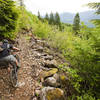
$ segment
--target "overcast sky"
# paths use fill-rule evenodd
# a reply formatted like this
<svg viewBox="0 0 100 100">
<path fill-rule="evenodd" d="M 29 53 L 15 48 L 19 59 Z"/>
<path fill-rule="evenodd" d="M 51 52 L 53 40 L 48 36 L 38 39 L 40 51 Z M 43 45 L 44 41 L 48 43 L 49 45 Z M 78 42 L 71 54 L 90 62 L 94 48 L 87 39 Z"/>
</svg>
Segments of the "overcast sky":
<svg viewBox="0 0 100 100">
<path fill-rule="evenodd" d="M 65 12 L 69 12 L 73 13 L 86 11 L 91 9 L 87 8 L 89 7 L 83 6 L 86 4 L 92 2 L 100 2 L 100 0 L 24 0 L 25 2 L 26 8 L 34 14 L 38 14 L 37 13 L 39 10 L 40 12 L 43 16 L 46 12 L 49 13 L 52 11 L 53 13 L 58 12 L 60 13 Z"/>
</svg>

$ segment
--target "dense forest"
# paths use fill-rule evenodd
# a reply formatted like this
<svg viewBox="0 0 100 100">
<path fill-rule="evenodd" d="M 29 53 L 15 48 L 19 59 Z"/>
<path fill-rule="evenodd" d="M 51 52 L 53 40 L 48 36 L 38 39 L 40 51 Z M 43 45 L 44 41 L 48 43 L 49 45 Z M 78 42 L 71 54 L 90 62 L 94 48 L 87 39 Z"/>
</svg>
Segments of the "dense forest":
<svg viewBox="0 0 100 100">
<path fill-rule="evenodd" d="M 51 11 L 51 13 L 49 16 L 46 12 L 45 18 L 42 18 L 39 11 L 38 12 L 38 16 L 37 16 L 26 10 L 25 6 L 22 2 L 18 3 L 15 2 L 11 0 L 0 0 L 0 37 L 8 38 L 12 40 L 14 40 L 17 36 L 17 35 L 26 30 L 31 30 L 34 35 L 42 39 L 44 39 L 48 42 L 50 46 L 54 48 L 64 56 L 67 61 L 70 65 L 70 67 L 68 67 L 67 63 L 66 63 L 59 65 L 59 69 L 63 71 L 68 74 L 70 85 L 70 95 L 68 96 L 68 100 L 100 100 L 100 19 L 95 19 L 90 21 L 96 26 L 93 28 L 89 28 L 83 23 L 85 22 L 80 22 L 80 17 L 79 13 L 76 14 L 74 18 L 73 24 L 63 23 L 61 22 L 60 17 L 58 12 L 57 11 L 54 15 Z M 96 12 L 95 13 L 99 15 L 100 13 L 100 3 L 90 3 L 86 5 L 96 10 Z"/>
</svg>

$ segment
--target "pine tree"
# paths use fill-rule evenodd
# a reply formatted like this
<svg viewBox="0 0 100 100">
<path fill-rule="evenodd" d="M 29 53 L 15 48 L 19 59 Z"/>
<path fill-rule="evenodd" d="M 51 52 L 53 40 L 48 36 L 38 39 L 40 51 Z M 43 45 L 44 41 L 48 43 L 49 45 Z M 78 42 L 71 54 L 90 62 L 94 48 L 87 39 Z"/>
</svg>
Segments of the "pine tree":
<svg viewBox="0 0 100 100">
<path fill-rule="evenodd" d="M 18 10 L 15 5 L 15 2 L 12 0 L 0 0 L 0 35 L 8 37 L 11 37 L 12 36 L 12 32 L 15 31 L 17 23 L 18 15 L 18 11 L 17 13 Z"/>
<path fill-rule="evenodd" d="M 100 61 L 100 35 L 94 35 L 95 42 L 94 46 L 97 52 L 96 53 L 94 57 L 95 62 L 96 61 Z M 96 10 L 96 14 L 100 15 L 100 2 L 96 3 L 90 3 L 87 5 L 91 8 L 95 9 Z M 93 19 L 92 22 L 96 25 L 96 29 L 98 29 L 99 31 L 100 27 L 100 19 Z M 99 33 L 98 32 L 98 34 L 99 34 Z"/>
<path fill-rule="evenodd" d="M 48 13 L 46 13 L 45 18 L 48 22 L 49 20 L 49 18 Z"/>
<path fill-rule="evenodd" d="M 60 17 L 58 13 L 59 12 L 56 12 L 55 17 L 55 23 L 56 25 L 60 25 Z"/>
<path fill-rule="evenodd" d="M 24 1 L 23 0 L 19 0 L 19 5 L 23 7 L 24 5 Z"/>
<path fill-rule="evenodd" d="M 54 16 L 52 12 L 50 14 L 49 24 L 54 24 Z"/>
<path fill-rule="evenodd" d="M 100 2 L 96 3 L 90 3 L 87 5 L 91 8 L 95 9 L 96 10 L 96 14 L 100 14 Z M 93 19 L 92 21 L 96 26 L 100 27 L 100 19 Z"/>
<path fill-rule="evenodd" d="M 95 9 L 97 14 L 100 14 L 100 2 L 96 2 L 98 3 L 89 3 L 88 6 L 94 9 Z"/>
<path fill-rule="evenodd" d="M 38 13 L 38 18 L 41 19 L 41 16 L 39 10 Z"/>
<path fill-rule="evenodd" d="M 78 34 L 78 33 L 80 29 L 80 18 L 79 13 L 77 13 L 74 18 L 73 27 L 73 31 L 76 33 L 74 34 Z"/>
<path fill-rule="evenodd" d="M 59 28 L 60 31 L 62 31 L 62 27 L 59 14 L 60 13 L 56 12 L 55 17 L 55 23 Z"/>
</svg>

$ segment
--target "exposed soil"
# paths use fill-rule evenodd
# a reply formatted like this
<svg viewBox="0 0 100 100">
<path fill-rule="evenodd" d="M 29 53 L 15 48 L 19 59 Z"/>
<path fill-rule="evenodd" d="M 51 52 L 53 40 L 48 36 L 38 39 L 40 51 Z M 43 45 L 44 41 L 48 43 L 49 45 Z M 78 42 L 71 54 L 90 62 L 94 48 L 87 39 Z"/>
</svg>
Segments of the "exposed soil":
<svg viewBox="0 0 100 100">
<path fill-rule="evenodd" d="M 33 98 L 35 97 L 34 91 L 37 89 L 38 89 L 42 88 L 42 84 L 43 83 L 39 82 L 38 78 L 40 73 L 43 68 L 43 60 L 44 60 L 42 56 L 41 58 L 41 55 L 45 55 L 45 53 L 41 50 L 46 49 L 42 46 L 44 45 L 44 41 L 39 40 L 34 37 L 31 40 L 31 41 L 27 38 L 30 38 L 26 35 L 21 35 L 19 36 L 21 37 L 16 40 L 18 43 L 17 47 L 21 49 L 21 50 L 18 54 L 20 58 L 21 63 L 21 67 L 18 72 L 18 80 L 21 85 L 20 84 L 18 88 L 16 88 L 12 87 L 9 79 L 9 75 L 7 71 L 7 69 L 0 69 L 0 100 L 38 100 Z"/>
</svg>

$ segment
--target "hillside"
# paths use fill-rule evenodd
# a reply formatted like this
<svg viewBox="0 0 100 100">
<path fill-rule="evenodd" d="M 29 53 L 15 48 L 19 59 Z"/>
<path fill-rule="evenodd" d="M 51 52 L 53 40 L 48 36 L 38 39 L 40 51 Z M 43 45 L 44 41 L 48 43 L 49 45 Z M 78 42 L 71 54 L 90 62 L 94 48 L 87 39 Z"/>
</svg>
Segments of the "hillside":
<svg viewBox="0 0 100 100">
<path fill-rule="evenodd" d="M 85 23 L 80 24 L 79 14 L 75 18 L 75 23 L 71 25 L 72 24 L 62 23 L 60 20 L 59 14 L 57 12 L 55 15 L 52 13 L 44 18 L 42 18 L 38 12 L 38 16 L 34 15 L 30 12 L 26 10 L 25 6 L 20 1 L 20 5 L 16 5 L 13 0 L 0 0 L 0 14 L 0 45 L 6 38 L 12 44 L 21 49 L 18 53 L 20 59 L 21 67 L 18 72 L 18 87 L 12 86 L 11 81 L 9 77 L 10 76 L 9 71 L 1 65 L 0 68 L 0 100 L 100 100 L 100 78 L 99 80 L 100 74 L 100 19 L 94 21 L 95 27 L 90 28 L 83 24 Z M 89 20 L 89 18 L 92 18 L 92 15 L 87 12 L 86 14 L 87 16 L 83 18 L 84 14 L 80 14 L 85 21 Z M 95 9 L 97 9 L 98 15 L 100 15 L 100 3 L 93 3 L 92 6 L 99 7 Z M 74 18 L 75 14 L 69 14 L 69 22 Z M 66 14 L 63 18 L 67 19 Z"/>
<path fill-rule="evenodd" d="M 100 15 L 96 15 L 95 12 L 96 11 L 84 11 L 86 12 L 81 12 L 79 13 L 81 21 L 82 21 L 87 25 L 90 27 L 94 27 L 93 26 L 89 21 L 93 19 L 100 19 Z M 61 20 L 61 21 L 65 23 L 69 23 L 72 24 L 73 22 L 73 21 L 75 14 L 73 13 L 64 12 L 66 13 L 62 13 L 60 14 Z"/>
<path fill-rule="evenodd" d="M 46 89 L 45 88 L 49 90 L 49 88 L 53 90 L 55 89 L 59 89 L 59 93 L 60 92 L 64 91 L 59 88 L 56 88 L 61 84 L 57 85 L 59 83 L 54 81 L 57 79 L 52 77 L 57 77 L 58 70 L 57 65 L 59 65 L 58 60 L 61 64 L 62 63 L 66 61 L 60 56 L 57 56 L 61 54 L 52 52 L 52 50 L 50 50 L 54 48 L 48 48 L 46 41 L 41 40 L 33 36 L 24 35 L 20 35 L 18 39 L 16 39 L 17 44 L 18 43 L 17 47 L 21 49 L 22 51 L 17 54 L 19 55 L 21 62 L 21 67 L 18 73 L 18 77 L 19 85 L 16 89 L 14 86 L 13 88 L 9 79 L 9 74 L 7 71 L 7 69 L 0 69 L 0 100 L 40 100 L 39 97 L 42 100 L 46 100 L 42 98 L 45 98 L 46 93 L 42 94 L 42 93 L 46 91 L 42 89 Z M 61 93 L 61 97 L 65 96 L 63 95 L 65 94 Z M 59 98 L 59 96 L 56 97 Z M 64 100 L 63 98 L 62 100 Z"/>
</svg>

